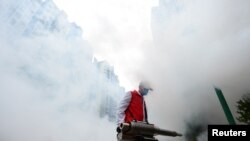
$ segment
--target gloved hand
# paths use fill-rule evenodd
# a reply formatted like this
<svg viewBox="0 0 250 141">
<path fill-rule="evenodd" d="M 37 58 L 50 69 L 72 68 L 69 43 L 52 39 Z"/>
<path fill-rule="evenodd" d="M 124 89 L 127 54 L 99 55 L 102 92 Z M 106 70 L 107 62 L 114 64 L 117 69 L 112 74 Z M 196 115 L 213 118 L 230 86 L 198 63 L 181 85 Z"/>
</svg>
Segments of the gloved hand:
<svg viewBox="0 0 250 141">
<path fill-rule="evenodd" d="M 121 123 L 119 123 L 116 129 L 116 130 L 119 134 L 121 131 Z"/>
</svg>

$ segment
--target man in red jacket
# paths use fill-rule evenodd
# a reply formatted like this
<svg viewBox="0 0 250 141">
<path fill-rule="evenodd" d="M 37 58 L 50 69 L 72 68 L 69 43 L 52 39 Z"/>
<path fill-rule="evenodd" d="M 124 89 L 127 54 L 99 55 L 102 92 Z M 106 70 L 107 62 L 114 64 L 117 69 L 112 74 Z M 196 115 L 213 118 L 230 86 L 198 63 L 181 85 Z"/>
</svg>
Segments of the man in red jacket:
<svg viewBox="0 0 250 141">
<path fill-rule="evenodd" d="M 121 101 L 117 112 L 117 125 L 120 126 L 120 124 L 125 122 L 128 123 L 134 120 L 137 121 L 141 121 L 148 122 L 147 119 L 147 112 L 146 105 L 144 100 L 144 96 L 146 96 L 151 89 L 151 91 L 153 90 L 150 86 L 148 82 L 144 81 L 141 81 L 139 85 L 139 90 L 135 90 L 127 92 L 124 97 Z"/>
</svg>

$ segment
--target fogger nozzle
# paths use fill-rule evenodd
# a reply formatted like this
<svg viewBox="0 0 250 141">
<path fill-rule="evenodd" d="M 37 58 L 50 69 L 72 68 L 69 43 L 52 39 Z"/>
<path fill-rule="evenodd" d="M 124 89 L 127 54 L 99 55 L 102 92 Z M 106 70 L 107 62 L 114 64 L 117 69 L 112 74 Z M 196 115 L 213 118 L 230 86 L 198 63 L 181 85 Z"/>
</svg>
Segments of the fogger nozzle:
<svg viewBox="0 0 250 141">
<path fill-rule="evenodd" d="M 122 123 L 120 127 L 122 133 L 126 134 L 135 135 L 140 135 L 153 136 L 158 135 L 171 136 L 173 137 L 178 136 L 182 136 L 182 134 L 178 133 L 177 132 L 163 129 L 157 127 L 152 124 L 150 124 L 143 122 L 132 122 L 130 123 Z"/>
</svg>

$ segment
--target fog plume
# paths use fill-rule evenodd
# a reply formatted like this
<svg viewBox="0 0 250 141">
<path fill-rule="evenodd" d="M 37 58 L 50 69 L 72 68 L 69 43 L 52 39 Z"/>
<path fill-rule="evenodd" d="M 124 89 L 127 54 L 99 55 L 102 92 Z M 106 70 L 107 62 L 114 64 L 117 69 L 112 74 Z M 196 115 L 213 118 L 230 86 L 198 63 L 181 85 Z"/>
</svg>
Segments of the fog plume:
<svg viewBox="0 0 250 141">
<path fill-rule="evenodd" d="M 236 118 L 236 101 L 245 93 L 250 91 L 250 66 L 249 62 L 250 56 L 249 40 L 250 30 L 250 19 L 249 2 L 245 0 L 237 1 L 203 1 L 159 0 L 159 6 L 152 8 L 151 23 L 153 38 L 153 42 L 148 41 L 148 43 L 145 47 L 145 52 L 144 68 L 139 72 L 153 83 L 155 90 L 147 99 L 149 104 L 152 121 L 168 128 L 180 131 L 186 135 L 187 139 L 181 138 L 184 140 L 190 140 L 190 136 L 194 136 L 199 140 L 207 140 L 206 133 L 207 124 L 228 124 L 224 113 L 214 90 L 215 86 L 221 88 L 233 114 Z M 180 140 L 175 138 L 169 140 Z"/>
<path fill-rule="evenodd" d="M 108 114 L 99 115 L 103 111 L 100 107 L 105 104 L 102 108 L 106 108 L 113 100 L 113 105 L 119 98 L 119 88 L 115 78 L 110 79 L 116 83 L 112 83 L 105 78 L 105 74 L 99 71 L 97 67 L 97 62 L 93 62 L 93 52 L 88 42 L 81 37 L 82 29 L 74 23 L 68 22 L 66 14 L 58 9 L 52 0 L 19 0 L 0 1 L 0 95 L 0 141 L 82 141 L 87 140 L 91 141 L 104 140 L 115 140 L 115 123 L 109 118 Z M 103 103 L 103 99 L 109 96 L 109 102 Z M 112 76 L 111 71 L 108 75 Z"/>
</svg>

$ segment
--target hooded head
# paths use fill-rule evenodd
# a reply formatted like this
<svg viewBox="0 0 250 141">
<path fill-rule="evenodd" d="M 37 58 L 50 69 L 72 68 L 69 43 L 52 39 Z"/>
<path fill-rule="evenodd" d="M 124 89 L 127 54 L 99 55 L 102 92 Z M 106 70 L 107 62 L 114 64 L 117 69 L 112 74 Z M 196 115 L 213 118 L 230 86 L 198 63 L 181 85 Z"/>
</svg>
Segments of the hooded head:
<svg viewBox="0 0 250 141">
<path fill-rule="evenodd" d="M 154 89 L 152 89 L 150 84 L 146 81 L 141 81 L 139 85 L 139 91 L 142 96 L 144 96 L 148 94 L 149 90 L 153 91 L 152 90 Z"/>
</svg>

